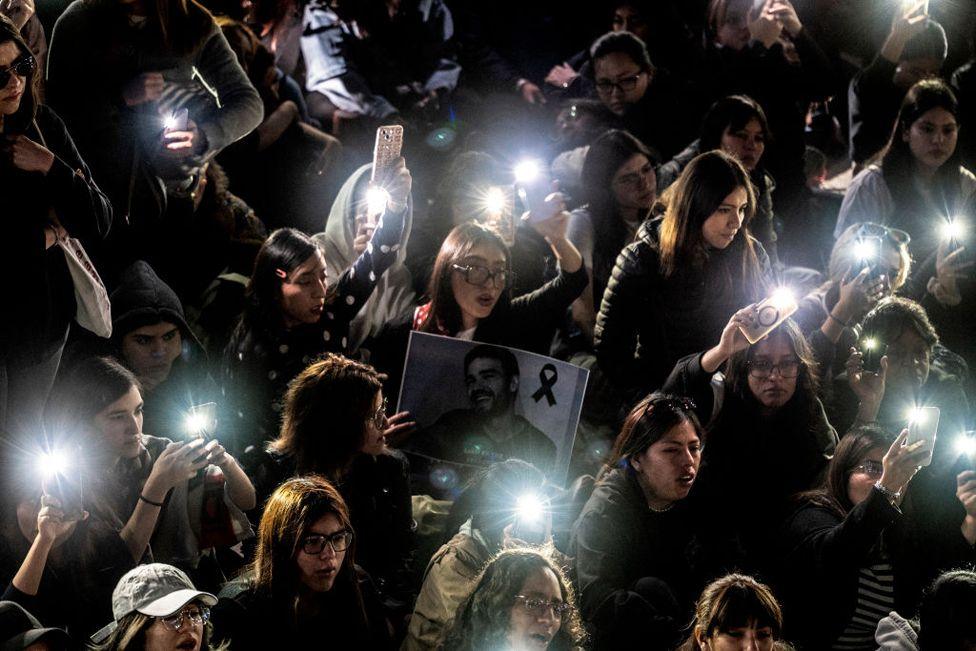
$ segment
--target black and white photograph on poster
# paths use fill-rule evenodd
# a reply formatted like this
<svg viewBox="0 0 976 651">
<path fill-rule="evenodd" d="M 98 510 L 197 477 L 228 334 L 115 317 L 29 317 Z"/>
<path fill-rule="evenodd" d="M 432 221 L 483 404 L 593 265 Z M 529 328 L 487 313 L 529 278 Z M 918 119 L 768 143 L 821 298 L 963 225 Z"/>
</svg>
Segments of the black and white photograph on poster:
<svg viewBox="0 0 976 651">
<path fill-rule="evenodd" d="M 409 456 L 414 479 L 423 490 L 436 497 L 453 500 L 469 478 L 482 468 L 496 461 L 519 458 L 533 463 L 546 473 L 552 482 L 563 483 L 568 469 L 589 372 L 574 365 L 530 352 L 413 331 L 410 338 L 397 411 L 409 411 L 417 424 L 417 431 L 404 450 Z"/>
</svg>

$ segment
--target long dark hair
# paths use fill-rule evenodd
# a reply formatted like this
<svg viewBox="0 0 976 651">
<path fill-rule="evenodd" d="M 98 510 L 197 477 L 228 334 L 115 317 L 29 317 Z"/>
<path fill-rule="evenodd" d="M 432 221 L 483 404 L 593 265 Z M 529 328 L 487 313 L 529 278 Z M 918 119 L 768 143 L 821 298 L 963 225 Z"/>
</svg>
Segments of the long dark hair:
<svg viewBox="0 0 976 651">
<path fill-rule="evenodd" d="M 460 607 L 451 627 L 444 635 L 439 648 L 452 651 L 476 651 L 505 648 L 510 626 L 512 609 L 516 606 L 516 598 L 526 581 L 533 573 L 548 570 L 557 578 L 562 601 L 572 607 L 561 619 L 560 627 L 547 648 L 551 651 L 568 651 L 582 645 L 585 637 L 576 606 L 573 588 L 564 573 L 546 551 L 525 548 L 502 551 L 485 566 L 473 589 Z"/>
<path fill-rule="evenodd" d="M 605 132 L 592 143 L 585 157 L 581 173 L 583 197 L 588 206 L 593 223 L 594 237 L 594 268 L 598 267 L 597 257 L 612 266 L 621 250 L 627 243 L 627 227 L 620 218 L 611 187 L 613 178 L 620 167 L 636 155 L 644 155 L 652 164 L 656 162 L 653 155 L 647 147 L 627 131 L 613 129 Z"/>
<path fill-rule="evenodd" d="M 26 87 L 18 109 L 13 115 L 4 116 L 3 123 L 3 133 L 12 134 L 22 134 L 30 129 L 36 114 L 37 108 L 40 103 L 40 83 L 45 71 L 39 70 L 35 59 L 35 66 L 25 80 Z M 0 44 L 13 41 L 19 52 L 18 59 L 25 56 L 34 57 L 26 42 L 14 25 L 6 16 L 0 14 Z"/>
<path fill-rule="evenodd" d="M 254 263 L 254 268 L 246 288 L 245 299 L 245 307 L 241 322 L 241 326 L 248 330 L 262 332 L 274 331 L 282 327 L 283 320 L 280 302 L 282 295 L 282 279 L 277 272 L 279 270 L 289 274 L 319 250 L 314 241 L 301 231 L 291 228 L 281 228 L 272 232 L 260 249 Z"/>
<path fill-rule="evenodd" d="M 82 442 L 80 438 L 92 428 L 97 414 L 126 394 L 133 386 L 141 391 L 141 385 L 135 375 L 118 361 L 108 357 L 92 357 L 83 360 L 69 370 L 64 379 L 59 381 L 53 393 L 48 418 L 48 429 L 53 435 L 66 442 Z"/>
<path fill-rule="evenodd" d="M 731 95 L 718 100 L 711 107 L 704 118 L 700 134 L 700 151 L 708 151 L 721 148 L 721 140 L 726 130 L 735 131 L 742 129 L 753 119 L 757 120 L 761 126 L 766 144 L 770 144 L 772 138 L 765 113 L 757 101 L 746 95 Z"/>
<path fill-rule="evenodd" d="M 746 404 L 757 405 L 748 384 L 749 365 L 755 353 L 756 348 L 764 342 L 782 338 L 790 345 L 800 362 L 800 367 L 795 394 L 783 409 L 799 411 L 799 413 L 813 415 L 812 410 L 816 408 L 820 386 L 819 367 L 808 342 L 797 324 L 791 319 L 787 319 L 769 333 L 764 339 L 733 355 L 729 360 L 726 371 L 726 385 L 730 394 Z"/>
<path fill-rule="evenodd" d="M 297 605 L 300 581 L 295 559 L 304 536 L 317 521 L 327 515 L 334 515 L 344 529 L 353 532 L 348 508 L 336 488 L 325 479 L 314 475 L 289 480 L 277 488 L 265 505 L 258 530 L 255 558 L 249 572 L 254 590 L 263 596 L 271 598 L 279 609 L 293 611 Z M 355 537 L 347 549 L 332 590 L 337 596 L 336 603 L 346 606 L 360 621 L 346 621 L 346 624 L 366 626 L 367 619 L 355 570 Z"/>
<path fill-rule="evenodd" d="M 506 268 L 511 274 L 511 257 L 509 249 L 499 235 L 487 226 L 472 222 L 457 225 L 450 233 L 442 244 L 435 261 L 427 293 L 431 298 L 430 310 L 418 329 L 423 332 L 440 333 L 442 329 L 453 335 L 462 329 L 461 311 L 454 297 L 452 286 L 453 265 L 463 260 L 473 249 L 482 244 L 488 244 L 494 246 L 504 254 Z M 493 311 L 496 312 L 502 304 L 510 300 L 509 289 L 511 281 L 502 293 Z"/>
<path fill-rule="evenodd" d="M 887 146 L 880 155 L 881 168 L 897 210 L 908 219 L 912 219 L 916 208 L 920 208 L 924 204 L 913 180 L 915 161 L 909 145 L 904 139 L 913 124 L 931 109 L 941 108 L 953 115 L 958 124 L 962 121 L 957 98 L 952 90 L 943 80 L 927 79 L 918 82 L 909 89 L 903 101 L 894 130 Z M 946 162 L 938 169 L 932 182 L 935 195 L 943 198 L 947 207 L 953 205 L 954 201 L 962 192 L 960 169 L 962 157 L 961 147 L 957 144 L 955 150 Z"/>
<path fill-rule="evenodd" d="M 602 474 L 616 467 L 621 466 L 644 452 L 673 428 L 683 422 L 689 422 L 694 428 L 702 445 L 705 445 L 706 434 L 694 410 L 694 405 L 688 399 L 660 392 L 656 392 L 645 397 L 632 408 L 625 419 L 620 433 L 617 437 Z"/>
<path fill-rule="evenodd" d="M 291 381 L 286 394 L 280 436 L 268 446 L 269 450 L 293 457 L 298 474 L 314 473 L 321 474 L 333 481 L 339 481 L 362 446 L 367 422 L 373 411 L 375 399 L 382 386 L 382 376 L 372 367 L 335 354 L 329 354 L 323 359 L 310 365 Z"/>
<path fill-rule="evenodd" d="M 849 498 L 848 489 L 849 479 L 854 470 L 866 457 L 869 452 L 874 449 L 887 450 L 891 444 L 892 438 L 888 432 L 876 425 L 863 425 L 851 429 L 840 441 L 828 466 L 823 485 L 817 489 L 802 493 L 796 497 L 801 502 L 808 501 L 829 509 L 842 518 L 855 506 Z"/>
<path fill-rule="evenodd" d="M 709 151 L 693 159 L 674 184 L 660 229 L 660 270 L 666 279 L 685 266 L 702 267 L 709 255 L 702 233 L 702 225 L 718 208 L 729 194 L 739 188 L 746 189 L 748 205 L 743 225 L 736 237 L 740 243 L 742 280 L 745 287 L 759 286 L 762 273 L 754 243 L 750 235 L 748 226 L 757 209 L 755 191 L 748 173 L 735 158 L 721 151 Z M 729 247 L 738 246 L 735 240 Z"/>
</svg>

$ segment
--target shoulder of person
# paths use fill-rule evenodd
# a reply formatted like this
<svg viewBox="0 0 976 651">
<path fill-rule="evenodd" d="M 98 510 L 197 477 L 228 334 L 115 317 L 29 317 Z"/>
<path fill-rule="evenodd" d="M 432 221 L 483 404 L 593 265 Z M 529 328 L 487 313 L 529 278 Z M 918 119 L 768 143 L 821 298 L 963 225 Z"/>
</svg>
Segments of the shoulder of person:
<svg viewBox="0 0 976 651">
<path fill-rule="evenodd" d="M 960 180 L 964 194 L 969 195 L 976 193 L 976 175 L 966 167 L 960 166 L 959 170 Z"/>
<path fill-rule="evenodd" d="M 872 163 L 858 173 L 852 180 L 848 189 L 848 193 L 854 192 L 858 190 L 862 187 L 869 188 L 883 188 L 887 189 L 887 184 L 885 180 L 882 167 L 876 163 Z"/>
<path fill-rule="evenodd" d="M 639 497 L 635 490 L 637 482 L 631 478 L 625 468 L 613 468 L 613 469 L 599 477 L 584 511 L 604 511 L 621 507 L 629 508 L 640 502 Z"/>
</svg>

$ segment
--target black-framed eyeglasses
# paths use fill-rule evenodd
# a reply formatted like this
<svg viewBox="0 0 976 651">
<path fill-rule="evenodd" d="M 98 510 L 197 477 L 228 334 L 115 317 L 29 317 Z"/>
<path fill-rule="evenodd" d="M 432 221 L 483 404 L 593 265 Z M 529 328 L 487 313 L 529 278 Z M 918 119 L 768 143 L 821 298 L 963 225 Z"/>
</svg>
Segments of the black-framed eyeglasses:
<svg viewBox="0 0 976 651">
<path fill-rule="evenodd" d="M 869 237 L 884 237 L 898 245 L 908 245 L 911 240 L 910 234 L 903 230 L 889 227 L 884 225 L 872 222 L 863 222 L 858 228 L 857 234 L 858 238 Z"/>
<path fill-rule="evenodd" d="M 36 59 L 31 55 L 26 55 L 15 61 L 11 66 L 0 71 L 0 89 L 5 88 L 9 82 L 12 75 L 15 74 L 21 77 L 26 77 L 32 73 L 36 68 Z"/>
<path fill-rule="evenodd" d="M 556 619 L 561 619 L 570 612 L 572 606 L 569 604 L 560 600 L 549 600 L 538 598 L 534 598 L 523 595 L 516 595 L 515 599 L 526 611 L 535 616 L 540 617 L 544 615 L 547 611 L 551 611 Z"/>
<path fill-rule="evenodd" d="M 174 631 L 178 631 L 183 627 L 184 621 L 188 621 L 193 625 L 197 625 L 201 626 L 207 623 L 210 617 L 210 608 L 204 605 L 194 605 L 184 607 L 178 612 L 170 616 L 157 618 Z"/>
<path fill-rule="evenodd" d="M 491 280 L 494 287 L 499 288 L 505 287 L 511 273 L 505 269 L 494 270 L 478 265 L 469 265 L 453 264 L 451 268 L 461 273 L 467 283 L 477 286 L 483 286 Z"/>
<path fill-rule="evenodd" d="M 770 377 L 774 371 L 778 371 L 781 377 L 789 379 L 797 377 L 802 363 L 799 359 L 793 359 L 779 362 L 775 364 L 766 360 L 750 361 L 748 363 L 749 374 L 753 377 L 763 379 Z"/>
<path fill-rule="evenodd" d="M 881 477 L 884 469 L 882 461 L 870 460 L 865 460 L 860 463 L 852 471 L 865 474 L 872 478 L 876 479 Z"/>
<path fill-rule="evenodd" d="M 384 397 L 381 405 L 371 416 L 371 422 L 376 428 L 381 430 L 385 427 L 387 419 L 386 415 L 388 404 L 388 399 Z"/>
<path fill-rule="evenodd" d="M 623 93 L 629 92 L 635 89 L 641 76 L 646 72 L 641 71 L 636 74 L 613 81 L 605 79 L 599 80 L 595 82 L 596 89 L 599 93 L 608 95 L 612 93 L 614 89 L 618 89 Z"/>
<path fill-rule="evenodd" d="M 336 553 L 342 552 L 348 549 L 353 539 L 353 533 L 347 530 L 343 530 L 330 535 L 312 534 L 305 536 L 302 540 L 302 549 L 306 554 L 313 555 L 320 555 L 327 545 Z"/>
</svg>

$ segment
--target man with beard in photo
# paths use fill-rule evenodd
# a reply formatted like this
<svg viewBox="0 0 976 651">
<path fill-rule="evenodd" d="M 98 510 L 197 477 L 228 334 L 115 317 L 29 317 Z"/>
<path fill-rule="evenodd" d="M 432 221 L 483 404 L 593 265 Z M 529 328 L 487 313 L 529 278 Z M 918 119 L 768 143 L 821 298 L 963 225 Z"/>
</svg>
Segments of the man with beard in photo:
<svg viewBox="0 0 976 651">
<path fill-rule="evenodd" d="M 507 349 L 489 345 L 478 345 L 471 349 L 464 357 L 464 381 L 471 408 L 455 409 L 442 414 L 434 424 L 418 435 L 410 450 L 416 458 L 411 458 L 411 465 L 419 474 L 420 483 L 430 483 L 431 494 L 439 494 L 464 485 L 465 481 L 479 469 L 497 461 L 518 458 L 532 463 L 545 473 L 551 471 L 556 455 L 556 447 L 552 440 L 515 411 L 520 379 L 518 363 L 514 354 Z"/>
</svg>

